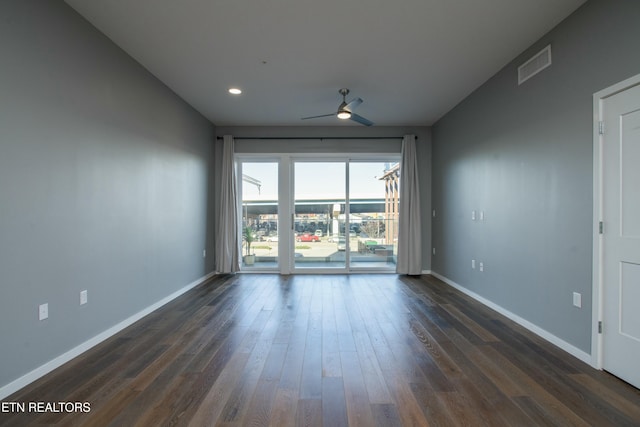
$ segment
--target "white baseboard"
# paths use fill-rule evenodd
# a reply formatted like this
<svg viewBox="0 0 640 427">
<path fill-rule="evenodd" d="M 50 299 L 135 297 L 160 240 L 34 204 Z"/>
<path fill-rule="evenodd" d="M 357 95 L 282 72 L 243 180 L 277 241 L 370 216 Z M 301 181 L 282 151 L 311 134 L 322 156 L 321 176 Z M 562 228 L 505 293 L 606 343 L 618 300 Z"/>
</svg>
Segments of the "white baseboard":
<svg viewBox="0 0 640 427">
<path fill-rule="evenodd" d="M 5 398 L 76 357 L 109 338 L 154 311 L 188 291 L 212 277 L 217 273 L 209 273 L 148 307 L 124 320 L 119 323 L 50 361 L 33 370 L 19 378 L 1 387 L 0 388 L 0 400 Z"/>
<path fill-rule="evenodd" d="M 450 286 L 460 291 L 518 324 L 577 358 L 595 368 L 593 357 L 591 355 L 578 348 L 534 324 L 485 298 L 462 286 L 454 282 L 446 277 L 434 272 L 424 274 L 430 274 L 446 283 Z"/>
</svg>

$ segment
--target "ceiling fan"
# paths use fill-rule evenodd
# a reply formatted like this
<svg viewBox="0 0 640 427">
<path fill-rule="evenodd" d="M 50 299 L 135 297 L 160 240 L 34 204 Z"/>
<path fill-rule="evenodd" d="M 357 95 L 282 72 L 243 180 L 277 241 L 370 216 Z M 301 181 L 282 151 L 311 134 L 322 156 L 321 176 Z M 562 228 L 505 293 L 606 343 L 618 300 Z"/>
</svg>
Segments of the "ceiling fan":
<svg viewBox="0 0 640 427">
<path fill-rule="evenodd" d="M 323 115 L 304 117 L 300 120 L 304 120 L 324 117 L 335 116 L 334 115 L 343 120 L 349 119 L 366 126 L 370 126 L 374 123 L 365 118 L 354 113 L 352 111 L 364 101 L 360 98 L 356 98 L 347 103 L 346 98 L 350 91 L 346 88 L 343 88 L 338 91 L 342 96 L 343 100 L 339 106 L 337 112 Z"/>
</svg>

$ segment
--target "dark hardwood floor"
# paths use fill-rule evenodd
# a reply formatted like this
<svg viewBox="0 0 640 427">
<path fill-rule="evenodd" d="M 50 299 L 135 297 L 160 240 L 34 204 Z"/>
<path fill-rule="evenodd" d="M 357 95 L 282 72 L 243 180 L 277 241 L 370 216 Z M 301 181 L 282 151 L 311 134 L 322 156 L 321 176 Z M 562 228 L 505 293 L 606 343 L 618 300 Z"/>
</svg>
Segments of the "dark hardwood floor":
<svg viewBox="0 0 640 427">
<path fill-rule="evenodd" d="M 1 426 L 56 425 L 102 426 L 149 426 L 172 425 L 213 426 L 538 426 L 640 426 L 640 391 L 604 372 L 597 371 L 429 275 L 419 278 L 390 275 L 312 276 L 244 275 L 215 277 L 7 399 L 13 402 L 90 402 L 90 413 L 0 413 Z"/>
</svg>

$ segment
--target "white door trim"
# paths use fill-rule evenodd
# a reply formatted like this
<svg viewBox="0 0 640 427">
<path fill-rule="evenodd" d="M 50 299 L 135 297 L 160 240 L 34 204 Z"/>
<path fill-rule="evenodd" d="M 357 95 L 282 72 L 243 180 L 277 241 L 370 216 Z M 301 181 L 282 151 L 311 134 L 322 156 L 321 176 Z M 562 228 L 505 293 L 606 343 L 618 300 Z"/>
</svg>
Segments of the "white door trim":
<svg viewBox="0 0 640 427">
<path fill-rule="evenodd" d="M 640 84 L 640 73 L 619 83 L 597 92 L 593 96 L 593 218 L 593 261 L 592 284 L 592 331 L 591 364 L 594 368 L 603 369 L 603 346 L 602 335 L 599 331 L 599 324 L 603 319 L 603 279 L 602 275 L 603 269 L 602 237 L 599 225 L 603 218 L 603 211 L 602 192 L 603 188 L 602 145 L 603 137 L 600 133 L 600 123 L 603 119 L 603 101 L 607 98 L 632 87 Z"/>
</svg>

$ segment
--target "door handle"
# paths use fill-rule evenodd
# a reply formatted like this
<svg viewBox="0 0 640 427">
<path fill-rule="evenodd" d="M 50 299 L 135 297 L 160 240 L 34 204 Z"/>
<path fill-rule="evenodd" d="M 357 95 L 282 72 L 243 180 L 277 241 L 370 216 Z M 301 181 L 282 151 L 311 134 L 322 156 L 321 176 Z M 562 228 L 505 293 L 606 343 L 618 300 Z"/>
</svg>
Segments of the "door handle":
<svg viewBox="0 0 640 427">
<path fill-rule="evenodd" d="M 294 230 L 294 215 L 296 214 L 292 213 L 291 216 L 291 230 Z"/>
</svg>

